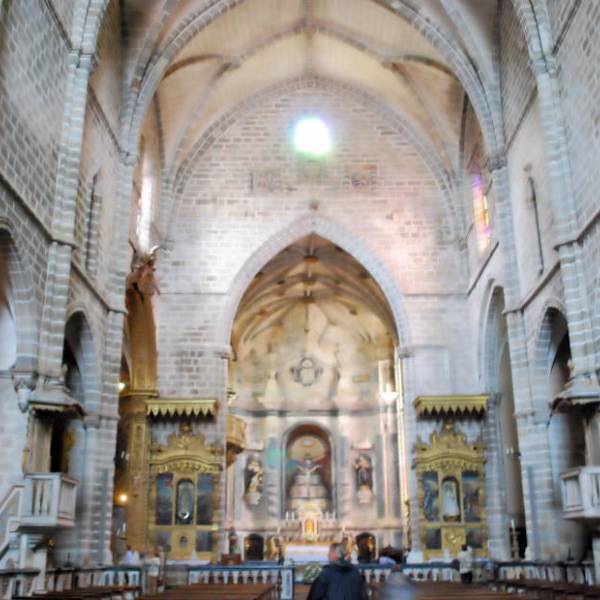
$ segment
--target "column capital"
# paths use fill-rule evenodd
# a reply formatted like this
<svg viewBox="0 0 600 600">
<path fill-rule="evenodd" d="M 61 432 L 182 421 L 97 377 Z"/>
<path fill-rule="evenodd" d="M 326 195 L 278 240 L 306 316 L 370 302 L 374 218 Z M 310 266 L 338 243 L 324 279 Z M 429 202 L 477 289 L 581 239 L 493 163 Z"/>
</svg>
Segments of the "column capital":
<svg viewBox="0 0 600 600">
<path fill-rule="evenodd" d="M 494 152 L 487 155 L 487 167 L 491 173 L 507 167 L 507 156 L 505 147 L 501 147 Z"/>
<path fill-rule="evenodd" d="M 137 152 L 133 152 L 126 150 L 121 150 L 119 156 L 120 160 L 125 166 L 132 167 L 136 167 L 138 163 L 139 159 L 139 155 Z"/>
<path fill-rule="evenodd" d="M 69 64 L 77 69 L 82 69 L 91 74 L 95 69 L 98 63 L 95 54 L 88 52 L 86 52 L 80 48 L 72 49 L 69 53 Z"/>
<path fill-rule="evenodd" d="M 547 76 L 554 80 L 558 75 L 558 63 L 555 56 L 543 54 L 537 54 L 531 57 L 531 66 L 536 78 L 542 76 Z"/>
</svg>

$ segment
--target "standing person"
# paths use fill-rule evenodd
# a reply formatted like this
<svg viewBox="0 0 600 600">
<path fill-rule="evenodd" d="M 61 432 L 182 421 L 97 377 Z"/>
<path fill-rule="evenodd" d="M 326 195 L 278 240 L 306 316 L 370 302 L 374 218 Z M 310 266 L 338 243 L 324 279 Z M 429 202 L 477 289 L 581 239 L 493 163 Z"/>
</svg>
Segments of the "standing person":
<svg viewBox="0 0 600 600">
<path fill-rule="evenodd" d="M 145 565 L 147 569 L 147 592 L 150 594 L 157 594 L 157 587 L 160 565 L 160 559 L 159 554 L 157 550 L 155 550 L 153 556 L 146 560 Z"/>
<path fill-rule="evenodd" d="M 416 586 L 402 573 L 400 565 L 396 565 L 392 570 L 392 572 L 383 585 L 378 596 L 379 600 L 416 600 L 418 597 Z"/>
<path fill-rule="evenodd" d="M 368 595 L 364 578 L 360 571 L 345 558 L 346 553 L 343 544 L 335 543 L 330 545 L 328 556 L 330 564 L 324 567 L 317 579 L 313 582 L 307 600 L 368 600 Z"/>
<path fill-rule="evenodd" d="M 467 544 L 463 545 L 461 550 L 458 554 L 459 566 L 459 571 L 462 583 L 472 583 L 473 579 L 473 557 L 471 549 L 466 545 Z"/>
<path fill-rule="evenodd" d="M 166 585 L 166 554 L 163 547 L 159 545 L 158 549 L 159 565 L 159 575 L 157 583 L 157 592 L 164 592 Z"/>
</svg>

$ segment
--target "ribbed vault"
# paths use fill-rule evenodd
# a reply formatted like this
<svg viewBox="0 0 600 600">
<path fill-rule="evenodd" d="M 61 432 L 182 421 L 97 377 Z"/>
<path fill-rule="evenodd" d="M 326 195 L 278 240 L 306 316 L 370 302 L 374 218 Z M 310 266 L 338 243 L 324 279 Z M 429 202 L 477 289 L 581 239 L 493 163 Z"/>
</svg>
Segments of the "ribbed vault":
<svg viewBox="0 0 600 600">
<path fill-rule="evenodd" d="M 178 173 L 212 125 L 250 97 L 286 81 L 310 76 L 338 82 L 369 95 L 410 123 L 436 155 L 435 160 L 458 182 L 462 143 L 461 136 L 466 108 L 471 104 L 482 122 L 485 139 L 495 139 L 497 124 L 492 123 L 497 85 L 492 49 L 497 11 L 496 0 L 437 1 L 385 0 L 226 0 L 173 2 L 166 0 L 126 0 L 123 4 L 131 57 L 127 59 L 129 95 L 123 126 L 135 128 L 135 114 L 152 98 L 154 110 L 145 112 L 155 118 L 160 127 L 162 168 L 168 182 L 176 187 Z"/>
<path fill-rule="evenodd" d="M 371 406 L 376 399 L 379 385 L 378 365 L 392 357 L 396 336 L 393 318 L 385 296 L 370 274 L 348 253 L 316 234 L 310 234 L 284 249 L 259 271 L 243 296 L 233 325 L 232 340 L 234 359 L 232 370 L 232 387 L 237 393 L 236 406 L 248 409 L 326 409 L 335 408 L 356 409 Z"/>
</svg>

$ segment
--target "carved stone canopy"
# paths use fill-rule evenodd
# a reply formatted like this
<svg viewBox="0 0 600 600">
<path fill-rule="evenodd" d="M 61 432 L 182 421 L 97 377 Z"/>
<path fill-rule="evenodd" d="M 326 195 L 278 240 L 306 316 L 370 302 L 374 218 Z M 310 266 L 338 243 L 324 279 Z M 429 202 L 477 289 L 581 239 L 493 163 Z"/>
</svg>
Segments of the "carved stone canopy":
<svg viewBox="0 0 600 600">
<path fill-rule="evenodd" d="M 468 415 L 477 416 L 483 416 L 487 410 L 488 395 L 441 395 L 439 396 L 418 396 L 414 402 L 415 411 L 418 417 L 433 416 Z"/>
</svg>

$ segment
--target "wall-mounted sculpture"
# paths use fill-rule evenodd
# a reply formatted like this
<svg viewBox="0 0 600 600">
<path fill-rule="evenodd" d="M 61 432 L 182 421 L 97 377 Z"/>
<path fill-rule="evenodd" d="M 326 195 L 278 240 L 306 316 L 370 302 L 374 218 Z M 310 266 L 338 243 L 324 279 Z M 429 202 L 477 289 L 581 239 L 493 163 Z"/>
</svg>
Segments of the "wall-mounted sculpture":
<svg viewBox="0 0 600 600">
<path fill-rule="evenodd" d="M 286 451 L 286 481 L 287 501 L 286 508 L 294 512 L 299 512 L 306 503 L 310 502 L 312 506 L 317 506 L 323 512 L 331 510 L 331 450 L 326 434 L 319 428 L 312 426 L 299 426 L 289 438 Z"/>
<path fill-rule="evenodd" d="M 248 457 L 244 473 L 245 489 L 245 498 L 247 503 L 251 506 L 257 506 L 262 498 L 263 486 L 263 476 L 264 472 L 261 460 L 258 454 L 254 453 Z"/>
<path fill-rule="evenodd" d="M 354 463 L 356 482 L 357 497 L 360 505 L 367 505 L 371 503 L 373 499 L 373 468 L 372 461 L 369 455 L 361 451 Z"/>
</svg>

